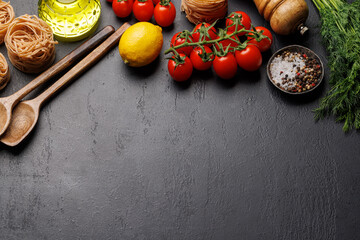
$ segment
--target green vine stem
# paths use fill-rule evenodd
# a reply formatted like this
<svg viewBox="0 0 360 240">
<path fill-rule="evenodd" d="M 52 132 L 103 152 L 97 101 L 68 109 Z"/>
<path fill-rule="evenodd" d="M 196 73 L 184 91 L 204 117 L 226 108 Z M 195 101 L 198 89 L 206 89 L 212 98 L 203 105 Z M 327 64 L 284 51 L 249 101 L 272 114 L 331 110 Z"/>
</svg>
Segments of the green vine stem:
<svg viewBox="0 0 360 240">
<path fill-rule="evenodd" d="M 165 6 L 169 6 L 170 4 L 170 0 L 160 0 L 159 4 L 160 2 L 160 5 Z"/>
</svg>

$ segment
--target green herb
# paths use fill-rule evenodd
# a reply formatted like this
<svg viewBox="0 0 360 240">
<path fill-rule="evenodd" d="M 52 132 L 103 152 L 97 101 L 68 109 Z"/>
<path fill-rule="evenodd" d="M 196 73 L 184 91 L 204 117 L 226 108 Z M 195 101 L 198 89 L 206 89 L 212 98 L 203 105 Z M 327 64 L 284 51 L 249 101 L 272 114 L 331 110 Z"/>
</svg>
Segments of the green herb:
<svg viewBox="0 0 360 240">
<path fill-rule="evenodd" d="M 336 116 L 336 121 L 344 122 L 343 129 L 346 132 L 353 128 L 360 129 L 360 0 L 356 0 L 350 3 L 340 0 L 312 0 L 319 11 L 321 18 L 321 34 L 328 53 L 328 62 L 330 70 L 330 82 L 331 88 L 325 97 L 321 100 L 320 105 L 315 111 L 315 118 L 320 119 L 330 115 Z"/>
</svg>

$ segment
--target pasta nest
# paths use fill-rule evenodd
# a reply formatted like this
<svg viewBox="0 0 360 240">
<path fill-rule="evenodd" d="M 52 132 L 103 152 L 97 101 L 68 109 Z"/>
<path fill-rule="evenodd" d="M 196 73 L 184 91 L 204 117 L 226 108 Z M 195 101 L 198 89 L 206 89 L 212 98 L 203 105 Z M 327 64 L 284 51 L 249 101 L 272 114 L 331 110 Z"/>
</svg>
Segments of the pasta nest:
<svg viewBox="0 0 360 240">
<path fill-rule="evenodd" d="M 52 30 L 46 22 L 34 15 L 24 15 L 15 19 L 9 26 L 5 38 L 5 43 L 8 53 L 9 59 L 14 66 L 20 70 L 27 73 L 38 73 L 43 71 L 49 67 L 53 62 L 55 58 L 55 44 L 57 43 L 53 38 L 53 34 Z"/>
<path fill-rule="evenodd" d="M 0 53 L 0 90 L 1 90 L 6 86 L 10 79 L 10 75 L 9 68 L 8 64 L 3 54 Z"/>
<path fill-rule="evenodd" d="M 226 16 L 228 7 L 228 0 L 182 0 L 181 5 L 181 11 L 185 11 L 187 19 L 191 22 L 195 24 L 202 23 L 202 22 L 211 23 Z"/>
<path fill-rule="evenodd" d="M 4 38 L 6 34 L 8 27 L 10 24 L 15 18 L 15 14 L 13 8 L 10 4 L 10 2 L 4 2 L 0 0 L 0 43 L 1 45 L 4 41 Z"/>
</svg>

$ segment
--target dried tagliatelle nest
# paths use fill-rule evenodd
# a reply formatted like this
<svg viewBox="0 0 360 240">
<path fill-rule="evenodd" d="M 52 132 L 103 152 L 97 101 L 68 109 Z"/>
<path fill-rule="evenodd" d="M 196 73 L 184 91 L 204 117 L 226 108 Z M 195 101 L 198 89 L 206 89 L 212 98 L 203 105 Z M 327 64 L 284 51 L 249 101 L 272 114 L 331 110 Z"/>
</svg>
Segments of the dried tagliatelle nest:
<svg viewBox="0 0 360 240">
<path fill-rule="evenodd" d="M 4 56 L 0 52 L 0 90 L 1 90 L 6 86 L 10 79 L 10 75 L 9 68 L 8 64 Z"/>
<path fill-rule="evenodd" d="M 15 16 L 15 14 L 13 8 L 10 4 L 10 2 L 4 2 L 0 0 L 0 43 L 1 45 L 4 41 L 4 38 L 6 34 L 9 24 L 14 20 Z"/>
<path fill-rule="evenodd" d="M 5 38 L 5 43 L 7 50 L 9 59 L 14 66 L 20 70 L 27 73 L 38 73 L 43 71 L 49 67 L 53 62 L 55 58 L 55 44 L 57 43 L 53 38 L 53 32 L 47 23 L 34 15 L 24 15 L 15 19 L 9 26 Z"/>
<path fill-rule="evenodd" d="M 219 19 L 224 18 L 227 14 L 228 4 L 228 0 L 182 0 L 181 5 L 181 10 L 185 12 L 187 19 L 191 22 L 195 24 L 202 23 L 202 22 L 211 23 Z"/>
</svg>

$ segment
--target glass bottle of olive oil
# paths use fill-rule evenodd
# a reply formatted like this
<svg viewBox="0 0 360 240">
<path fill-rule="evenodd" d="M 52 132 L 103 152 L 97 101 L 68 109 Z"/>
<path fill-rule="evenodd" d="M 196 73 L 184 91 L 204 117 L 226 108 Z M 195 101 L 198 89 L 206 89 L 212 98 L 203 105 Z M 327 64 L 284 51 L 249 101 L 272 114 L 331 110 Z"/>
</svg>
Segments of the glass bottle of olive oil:
<svg viewBox="0 0 360 240">
<path fill-rule="evenodd" d="M 40 18 L 47 22 L 54 32 L 55 38 L 61 41 L 78 41 L 92 34 L 96 30 L 101 12 L 101 7 L 100 0 L 39 0 L 38 5 L 38 13 Z"/>
</svg>

